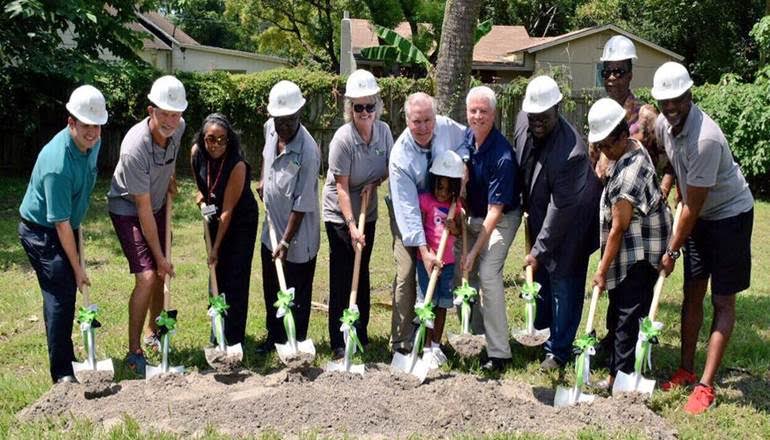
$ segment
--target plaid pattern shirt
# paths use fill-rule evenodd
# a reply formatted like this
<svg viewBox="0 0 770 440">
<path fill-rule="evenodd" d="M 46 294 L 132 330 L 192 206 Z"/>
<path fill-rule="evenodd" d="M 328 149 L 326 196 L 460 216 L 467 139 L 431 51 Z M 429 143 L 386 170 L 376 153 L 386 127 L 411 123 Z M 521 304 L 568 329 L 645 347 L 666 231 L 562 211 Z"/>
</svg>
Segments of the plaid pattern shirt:
<svg viewBox="0 0 770 440">
<path fill-rule="evenodd" d="M 636 141 L 638 148 L 624 154 L 609 171 L 609 178 L 601 196 L 600 211 L 601 235 L 601 249 L 603 254 L 612 225 L 611 207 L 622 198 L 629 201 L 633 207 L 633 214 L 628 228 L 623 235 L 618 254 L 609 267 L 606 278 L 607 290 L 613 289 L 625 279 L 628 269 L 637 261 L 647 261 L 655 267 L 659 264 L 660 259 L 665 251 L 671 229 L 671 215 L 661 193 L 653 164 L 645 149 Z"/>
</svg>

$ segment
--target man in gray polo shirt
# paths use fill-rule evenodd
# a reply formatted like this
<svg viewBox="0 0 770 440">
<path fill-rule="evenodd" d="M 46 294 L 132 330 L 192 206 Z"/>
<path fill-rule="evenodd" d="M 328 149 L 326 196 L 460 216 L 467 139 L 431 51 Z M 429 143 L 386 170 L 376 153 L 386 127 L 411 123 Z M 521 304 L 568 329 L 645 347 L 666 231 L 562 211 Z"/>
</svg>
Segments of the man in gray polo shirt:
<svg viewBox="0 0 770 440">
<path fill-rule="evenodd" d="M 666 152 L 673 166 L 683 203 L 681 216 L 669 240 L 668 247 L 661 261 L 661 266 L 669 275 L 680 253 L 680 249 L 684 249 L 684 295 L 681 324 L 681 354 L 680 367 L 670 380 L 662 384 L 664 391 L 679 386 L 695 384 L 694 359 L 698 336 L 703 320 L 703 301 L 710 278 L 714 313 L 704 371 L 683 410 L 691 414 L 702 413 L 715 404 L 714 378 L 734 327 L 736 294 L 749 287 L 751 262 L 750 245 L 753 222 L 753 197 L 740 169 L 734 160 L 724 135 L 715 122 L 692 102 L 691 88 L 693 83 L 685 67 L 675 62 L 667 62 L 655 72 L 652 94 L 661 109 L 656 125 L 656 135 L 660 144 L 665 146 Z"/>
<path fill-rule="evenodd" d="M 163 281 L 166 274 L 174 275 L 173 265 L 167 260 L 164 239 L 166 227 L 164 207 L 168 196 L 177 192 L 174 178 L 176 161 L 185 124 L 181 114 L 187 107 L 184 87 L 180 81 L 172 76 L 164 76 L 155 81 L 148 97 L 152 104 L 148 108 L 149 116 L 131 128 L 122 141 L 119 161 L 114 172 L 108 196 L 108 206 L 113 225 L 129 264 L 130 272 L 135 275 L 135 284 L 129 303 L 129 352 L 126 359 L 127 364 L 138 376 L 143 376 L 146 363 L 140 343 L 141 329 L 150 310 L 147 342 L 157 347 L 157 326 L 154 321 L 163 307 Z"/>
</svg>

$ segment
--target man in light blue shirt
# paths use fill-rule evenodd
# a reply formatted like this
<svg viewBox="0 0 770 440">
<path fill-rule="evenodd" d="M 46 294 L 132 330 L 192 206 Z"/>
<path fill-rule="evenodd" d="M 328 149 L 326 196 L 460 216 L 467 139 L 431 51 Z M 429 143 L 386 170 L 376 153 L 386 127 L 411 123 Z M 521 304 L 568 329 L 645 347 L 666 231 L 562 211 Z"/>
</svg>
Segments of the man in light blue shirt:
<svg viewBox="0 0 770 440">
<path fill-rule="evenodd" d="M 397 269 L 394 285 L 391 330 L 391 345 L 394 350 L 408 352 L 411 348 L 412 324 L 416 294 L 415 274 L 416 252 L 420 252 L 428 274 L 438 259 L 427 245 L 419 207 L 418 194 L 429 189 L 428 172 L 432 159 L 449 149 L 456 151 L 462 158 L 467 159 L 468 153 L 464 141 L 465 127 L 449 118 L 436 115 L 434 99 L 425 93 L 419 92 L 408 96 L 404 106 L 407 128 L 394 143 L 389 164 L 389 184 L 390 194 L 388 202 L 394 253 Z"/>
<path fill-rule="evenodd" d="M 21 220 L 18 230 L 21 243 L 36 273 L 42 294 L 51 376 L 54 382 L 74 382 L 72 363 L 75 359 L 71 335 L 76 303 L 76 290 L 91 284 L 80 262 L 78 231 L 87 210 L 97 174 L 97 160 L 101 142 L 101 126 L 106 123 L 108 117 L 103 95 L 94 87 L 86 85 L 74 90 L 66 107 L 70 114 L 66 126 L 41 151 L 35 164 L 26 193 L 19 209 Z"/>
</svg>

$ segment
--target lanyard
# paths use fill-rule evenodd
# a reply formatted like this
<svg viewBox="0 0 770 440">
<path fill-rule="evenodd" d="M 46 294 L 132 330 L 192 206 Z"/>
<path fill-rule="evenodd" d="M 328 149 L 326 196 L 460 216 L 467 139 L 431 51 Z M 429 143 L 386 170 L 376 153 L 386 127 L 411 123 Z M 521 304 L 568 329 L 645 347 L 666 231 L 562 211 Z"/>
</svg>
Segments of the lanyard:
<svg viewBox="0 0 770 440">
<path fill-rule="evenodd" d="M 211 200 L 216 198 L 214 191 L 219 182 L 222 174 L 225 159 L 224 156 L 221 160 L 218 172 L 213 184 L 211 184 L 211 173 L 210 173 L 212 161 L 207 160 L 207 187 L 208 191 L 207 200 L 206 200 L 208 204 L 211 204 Z"/>
</svg>

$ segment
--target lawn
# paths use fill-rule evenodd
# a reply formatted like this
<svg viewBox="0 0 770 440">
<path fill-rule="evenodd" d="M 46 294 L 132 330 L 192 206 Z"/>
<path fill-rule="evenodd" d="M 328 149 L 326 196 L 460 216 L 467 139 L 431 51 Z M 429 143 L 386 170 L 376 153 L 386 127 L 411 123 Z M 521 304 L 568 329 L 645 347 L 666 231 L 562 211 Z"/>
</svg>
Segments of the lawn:
<svg viewBox="0 0 770 440">
<path fill-rule="evenodd" d="M 24 179 L 2 177 L 0 181 L 0 285 L 3 289 L 0 304 L 0 437 L 133 438 L 157 437 L 158 433 L 145 433 L 130 419 L 108 431 L 83 420 L 54 420 L 20 424 L 14 418 L 15 413 L 40 397 L 50 386 L 41 297 L 36 279 L 17 238 L 18 206 L 27 184 Z M 687 397 L 685 391 L 655 392 L 649 406 L 674 425 L 682 438 L 770 438 L 770 270 L 770 242 L 761 238 L 770 235 L 770 203 L 757 202 L 755 210 L 752 287 L 737 298 L 738 322 L 723 364 L 718 385 L 719 405 L 704 416 L 689 417 L 680 410 Z M 194 185 L 190 179 L 182 179 L 173 217 L 174 233 L 173 259 L 177 275 L 172 284 L 172 303 L 179 312 L 179 330 L 173 341 L 172 364 L 202 369 L 207 367 L 201 347 L 207 342 L 209 323 L 206 313 L 207 268 L 199 214 L 192 200 Z M 110 357 L 116 362 L 116 380 L 132 378 L 122 363 L 127 347 L 127 303 L 133 282 L 107 214 L 105 196 L 109 182 L 103 179 L 98 182 L 85 224 L 87 267 L 92 284 L 91 299 L 100 305 L 103 328 L 99 329 L 99 358 Z M 373 342 L 363 357 L 366 362 L 388 362 L 390 358 L 387 344 L 390 322 L 390 287 L 394 270 L 386 209 L 380 193 L 378 230 L 371 264 L 373 304 L 370 332 Z M 661 380 L 677 367 L 679 340 L 678 328 L 682 278 L 681 263 L 665 285 L 659 317 L 666 325 L 659 345 L 654 352 L 655 375 Z M 281 367 L 275 356 L 256 356 L 252 350 L 264 337 L 264 307 L 257 250 L 252 272 L 251 296 L 244 363 L 255 372 L 269 372 Z M 545 374 L 538 371 L 539 351 L 514 345 L 514 361 L 504 376 L 540 386 L 555 387 L 556 373 Z M 523 252 L 523 236 L 521 232 L 512 247 L 506 266 L 507 304 L 511 327 L 523 326 L 522 308 L 516 290 Z M 320 352 L 318 362 L 321 366 L 329 356 L 326 314 L 315 309 L 311 318 L 310 334 Z M 314 287 L 314 301 L 324 302 L 328 292 L 328 246 L 323 232 Z M 706 318 L 698 347 L 697 369 L 702 370 L 707 332 L 710 325 L 711 306 L 707 303 Z M 449 367 L 478 373 L 478 363 L 463 364 L 451 359 Z M 603 335 L 606 298 L 600 298 L 597 327 Z M 74 336 L 78 358 L 83 358 L 82 341 L 76 332 Z M 450 319 L 449 330 L 458 330 L 457 320 Z M 210 432 L 206 437 L 219 438 L 218 433 Z M 265 433 L 266 437 L 274 438 L 276 433 Z M 602 436 L 587 432 L 585 437 Z M 598 254 L 591 259 L 594 268 Z"/>
</svg>

